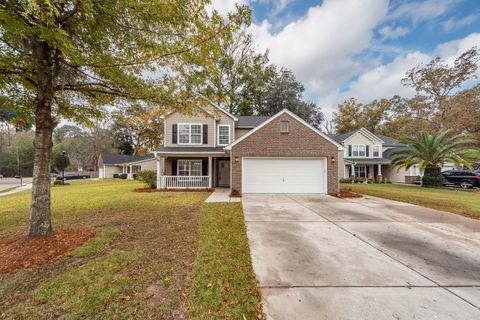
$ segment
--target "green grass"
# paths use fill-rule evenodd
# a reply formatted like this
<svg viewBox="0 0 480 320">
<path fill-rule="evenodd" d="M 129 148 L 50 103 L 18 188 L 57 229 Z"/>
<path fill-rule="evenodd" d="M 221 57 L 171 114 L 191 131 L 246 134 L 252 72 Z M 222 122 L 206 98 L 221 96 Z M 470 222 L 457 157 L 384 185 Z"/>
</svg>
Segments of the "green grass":
<svg viewBox="0 0 480 320">
<path fill-rule="evenodd" d="M 132 190 L 143 186 L 139 182 L 102 180 L 98 181 L 74 181 L 70 186 L 52 187 L 52 218 L 54 230 L 65 227 L 92 226 L 96 228 L 96 235 L 81 247 L 52 262 L 7 274 L 0 274 L 0 319 L 48 319 L 52 318 L 73 319 L 85 318 L 94 319 L 177 319 L 187 315 L 187 298 L 192 279 L 193 264 L 197 255 L 199 218 L 203 203 L 210 193 L 183 193 L 179 192 L 159 193 L 137 193 Z M 25 234 L 28 223 L 30 192 L 23 192 L 1 197 L 0 202 L 0 239 L 20 234 Z"/>
<path fill-rule="evenodd" d="M 95 255 L 108 245 L 120 234 L 120 230 L 116 227 L 112 226 L 97 227 L 95 236 L 82 246 L 69 253 L 70 256 L 79 257 L 87 257 Z"/>
<path fill-rule="evenodd" d="M 477 192 L 467 192 L 459 190 L 454 190 L 443 188 L 424 188 L 415 186 L 391 184 L 342 184 L 342 190 L 350 190 L 355 192 L 405 202 L 450 212 L 470 217 L 480 218 L 480 194 Z"/>
<path fill-rule="evenodd" d="M 200 219 L 200 234 L 198 251 L 194 267 L 192 291 L 189 300 L 189 314 L 191 319 L 254 319 L 262 317 L 259 292 L 252 268 L 241 204 L 237 203 L 206 203 L 203 207 Z"/>
<path fill-rule="evenodd" d="M 111 318 L 116 313 L 115 309 L 119 307 L 119 303 L 109 303 L 121 298 L 122 290 L 132 285 L 127 275 L 119 272 L 136 258 L 133 252 L 115 250 L 100 259 L 92 261 L 78 267 L 73 267 L 64 273 L 52 279 L 41 284 L 32 294 L 32 298 L 25 303 L 17 305 L 10 312 L 23 314 L 28 310 L 29 318 L 54 318 L 59 314 L 65 314 L 64 319 L 75 319 L 98 316 L 99 312 L 103 313 L 102 318 Z"/>
<path fill-rule="evenodd" d="M 259 293 L 251 265 L 241 204 L 205 204 L 204 200 L 210 193 L 200 192 L 137 193 L 132 190 L 143 186 L 139 182 L 127 181 L 102 180 L 98 181 L 74 181 L 69 186 L 52 187 L 52 217 L 54 229 L 78 226 L 93 226 L 96 230 L 95 236 L 83 245 L 55 261 L 42 265 L 8 274 L 0 274 L 0 319 L 7 319 L 133 319 L 176 319 L 189 317 L 193 319 L 255 319 L 262 316 Z M 2 197 L 0 208 L 0 239 L 25 233 L 28 220 L 30 192 L 24 192 Z"/>
</svg>

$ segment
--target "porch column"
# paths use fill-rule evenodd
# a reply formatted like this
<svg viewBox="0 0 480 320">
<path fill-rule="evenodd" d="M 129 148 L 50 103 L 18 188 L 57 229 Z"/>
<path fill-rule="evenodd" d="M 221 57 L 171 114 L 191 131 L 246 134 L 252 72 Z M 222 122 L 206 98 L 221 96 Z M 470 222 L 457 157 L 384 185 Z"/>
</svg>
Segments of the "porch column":
<svg viewBox="0 0 480 320">
<path fill-rule="evenodd" d="M 378 164 L 378 181 L 382 181 L 382 177 L 381 164 Z"/>
<path fill-rule="evenodd" d="M 351 176 L 355 177 L 355 165 L 353 162 L 351 165 Z"/>
<path fill-rule="evenodd" d="M 157 166 L 156 172 L 157 170 L 157 174 L 156 181 L 157 179 L 156 187 L 157 189 L 161 189 L 161 174 L 162 176 L 161 168 L 161 160 L 157 158 L 156 161 L 157 159 L 156 168 Z"/>
<path fill-rule="evenodd" d="M 131 164 L 129 167 L 129 179 L 132 180 L 133 178 L 133 167 Z"/>
<path fill-rule="evenodd" d="M 212 158 L 210 155 L 208 158 L 208 174 L 209 180 L 208 185 L 209 183 L 209 189 L 213 188 L 212 187 L 212 179 L 213 181 L 212 174 Z"/>
</svg>

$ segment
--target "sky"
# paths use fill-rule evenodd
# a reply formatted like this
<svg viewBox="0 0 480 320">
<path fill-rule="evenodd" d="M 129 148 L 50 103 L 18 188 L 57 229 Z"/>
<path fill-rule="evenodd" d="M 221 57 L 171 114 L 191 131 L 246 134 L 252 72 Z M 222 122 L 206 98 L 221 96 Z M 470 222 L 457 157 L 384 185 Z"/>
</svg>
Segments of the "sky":
<svg viewBox="0 0 480 320">
<path fill-rule="evenodd" d="M 271 62 L 278 66 L 291 69 L 306 88 L 305 98 L 314 102 L 321 107 L 328 120 L 339 103 L 350 97 L 354 97 L 364 103 L 381 98 L 389 98 L 396 94 L 406 97 L 414 96 L 414 91 L 401 85 L 400 81 L 409 69 L 439 56 L 451 64 L 459 55 L 474 46 L 480 47 L 480 0 L 315 0 L 212 0 L 212 6 L 223 15 L 234 9 L 234 2 L 249 5 L 253 11 L 252 24 L 248 29 L 253 34 L 258 51 L 262 52 L 268 49 Z"/>
</svg>

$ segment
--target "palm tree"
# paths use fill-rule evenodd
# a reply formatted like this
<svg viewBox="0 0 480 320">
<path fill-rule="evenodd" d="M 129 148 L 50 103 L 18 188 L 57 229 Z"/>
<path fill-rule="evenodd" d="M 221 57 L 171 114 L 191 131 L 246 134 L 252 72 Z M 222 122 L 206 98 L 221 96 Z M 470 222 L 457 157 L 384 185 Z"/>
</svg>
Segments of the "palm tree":
<svg viewBox="0 0 480 320">
<path fill-rule="evenodd" d="M 468 155 L 474 154 L 478 154 L 479 150 L 476 146 L 479 144 L 479 140 L 475 140 L 469 135 L 450 135 L 451 130 L 442 130 L 434 134 L 430 134 L 426 131 L 422 131 L 418 138 L 412 139 L 408 138 L 400 141 L 408 146 L 392 153 L 392 160 L 391 165 L 399 169 L 404 168 L 408 169 L 414 165 L 419 165 L 420 170 L 425 171 L 422 180 L 422 186 L 441 186 L 443 182 L 443 178 L 441 174 L 441 166 L 445 163 L 452 163 L 458 167 L 463 166 L 471 169 L 470 158 Z"/>
</svg>

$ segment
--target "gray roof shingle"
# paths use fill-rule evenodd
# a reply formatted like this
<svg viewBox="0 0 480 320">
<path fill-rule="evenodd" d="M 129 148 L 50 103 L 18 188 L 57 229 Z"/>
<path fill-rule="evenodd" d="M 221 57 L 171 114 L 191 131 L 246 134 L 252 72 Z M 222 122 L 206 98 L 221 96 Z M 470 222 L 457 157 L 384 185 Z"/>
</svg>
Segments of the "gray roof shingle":
<svg viewBox="0 0 480 320">
<path fill-rule="evenodd" d="M 154 157 L 153 153 L 146 156 L 125 155 L 111 154 L 102 153 L 101 156 L 103 163 L 107 165 L 124 164 L 124 163 L 135 162 L 150 159 Z"/>
<path fill-rule="evenodd" d="M 384 158 L 391 159 L 392 153 L 399 150 L 406 148 L 405 144 L 400 147 L 398 147 L 390 148 L 384 151 L 382 155 Z"/>
<path fill-rule="evenodd" d="M 269 116 L 237 116 L 238 120 L 236 123 L 236 127 L 239 128 L 254 128 L 258 126 L 270 118 Z"/>
</svg>

